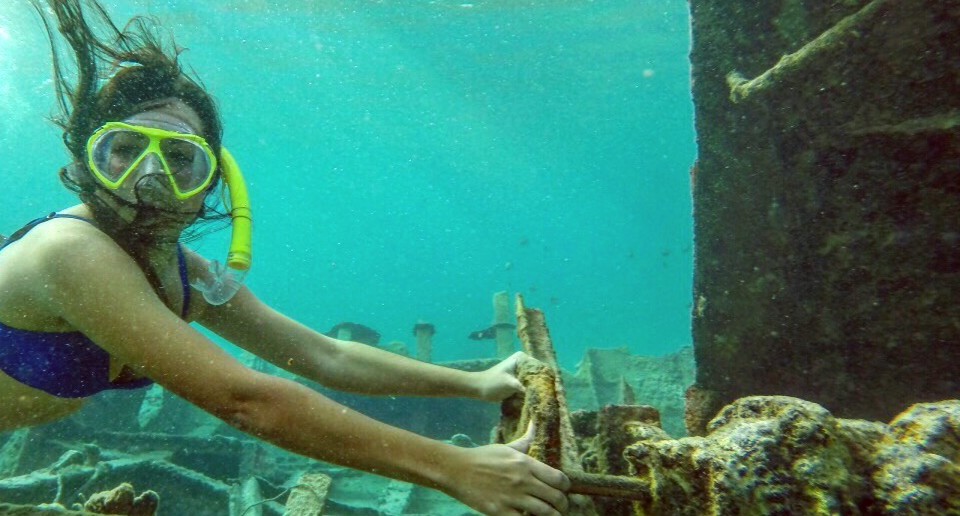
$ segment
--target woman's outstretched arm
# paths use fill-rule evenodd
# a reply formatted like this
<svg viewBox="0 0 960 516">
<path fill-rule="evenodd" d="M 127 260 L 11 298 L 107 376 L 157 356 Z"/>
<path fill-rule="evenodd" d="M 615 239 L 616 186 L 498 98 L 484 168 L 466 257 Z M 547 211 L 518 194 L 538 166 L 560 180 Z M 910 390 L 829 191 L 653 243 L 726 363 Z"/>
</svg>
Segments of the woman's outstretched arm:
<svg viewBox="0 0 960 516">
<path fill-rule="evenodd" d="M 274 310 L 258 299 L 249 289 L 244 288 L 229 302 L 220 306 L 205 306 L 200 313 L 198 322 L 233 343 L 288 371 L 334 389 L 360 394 L 441 397 L 465 397 L 493 401 L 500 401 L 524 389 L 514 375 L 517 354 L 485 372 L 467 372 L 426 363 L 360 343 L 335 339 L 311 329 Z"/>
<path fill-rule="evenodd" d="M 566 476 L 504 444 L 468 449 L 454 447 L 375 421 L 298 384 L 248 369 L 175 315 L 157 297 L 135 263 L 106 236 L 90 228 L 44 242 L 42 265 L 48 272 L 39 300 L 114 356 L 170 390 L 235 427 L 298 454 L 442 490 L 474 508 L 488 514 L 559 514 L 566 510 Z"/>
</svg>

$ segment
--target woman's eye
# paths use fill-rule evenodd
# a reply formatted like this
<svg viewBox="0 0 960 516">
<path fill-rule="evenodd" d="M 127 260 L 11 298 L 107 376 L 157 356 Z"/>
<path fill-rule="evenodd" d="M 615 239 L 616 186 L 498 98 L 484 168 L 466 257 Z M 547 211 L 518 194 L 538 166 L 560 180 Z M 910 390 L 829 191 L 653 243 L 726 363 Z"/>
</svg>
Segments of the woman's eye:
<svg viewBox="0 0 960 516">
<path fill-rule="evenodd" d="M 142 151 L 142 147 L 130 144 L 115 144 L 111 147 L 111 152 L 119 157 L 129 158 L 133 158 L 137 156 Z"/>
<path fill-rule="evenodd" d="M 178 169 L 186 167 L 190 167 L 192 164 L 192 156 L 186 154 L 181 152 L 174 152 L 166 155 L 166 159 L 171 167 Z"/>
<path fill-rule="evenodd" d="M 192 168 L 194 160 L 196 157 L 196 147 L 190 143 L 178 140 L 171 139 L 164 141 L 161 145 L 162 152 L 169 166 L 176 171 L 183 169 L 188 169 L 188 174 Z"/>
</svg>

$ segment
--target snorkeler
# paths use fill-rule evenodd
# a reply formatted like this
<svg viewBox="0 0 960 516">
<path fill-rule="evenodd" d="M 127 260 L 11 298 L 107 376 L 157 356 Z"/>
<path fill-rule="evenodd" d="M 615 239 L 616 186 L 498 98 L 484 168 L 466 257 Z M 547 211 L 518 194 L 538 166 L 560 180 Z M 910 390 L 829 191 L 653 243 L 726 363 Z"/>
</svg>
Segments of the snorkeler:
<svg viewBox="0 0 960 516">
<path fill-rule="evenodd" d="M 0 253 L 0 431 L 45 423 L 70 416 L 92 395 L 108 389 L 133 389 L 157 383 L 236 428 L 298 454 L 437 489 L 484 513 L 553 515 L 566 512 L 569 480 L 560 472 L 525 455 L 528 439 L 505 445 L 459 448 L 381 423 L 345 407 L 300 384 L 247 368 L 188 324 L 194 321 L 229 341 L 293 373 L 337 390 L 371 395 L 462 396 L 497 402 L 523 389 L 515 375 L 517 354 L 486 371 L 470 373 L 415 361 L 361 344 L 328 337 L 296 322 L 261 302 L 242 282 L 250 261 L 250 215 L 239 169 L 221 143 L 222 129 L 216 105 L 206 91 L 179 68 L 176 50 L 165 50 L 151 23 L 137 18 L 120 32 L 95 0 L 46 0 L 50 10 L 33 0 L 50 37 L 64 140 L 73 162 L 59 172 L 63 183 L 78 194 L 81 203 L 33 221 L 9 236 Z M 180 244 L 182 234 L 197 221 L 217 218 L 218 187 L 225 182 L 235 237 L 225 266 L 209 261 Z M 58 52 L 59 33 L 76 58 L 77 81 L 68 81 Z"/>
</svg>

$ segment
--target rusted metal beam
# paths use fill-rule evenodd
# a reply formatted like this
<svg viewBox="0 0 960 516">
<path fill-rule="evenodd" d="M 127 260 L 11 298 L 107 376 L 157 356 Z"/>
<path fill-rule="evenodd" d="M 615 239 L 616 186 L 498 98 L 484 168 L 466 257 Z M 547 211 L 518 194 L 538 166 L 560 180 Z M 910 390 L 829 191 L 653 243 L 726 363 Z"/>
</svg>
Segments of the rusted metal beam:
<svg viewBox="0 0 960 516">
<path fill-rule="evenodd" d="M 570 494 L 611 497 L 649 502 L 650 486 L 636 477 L 585 473 L 579 461 L 579 451 L 571 421 L 556 355 L 543 314 L 540 310 L 525 307 L 522 296 L 518 295 L 516 302 L 518 334 L 524 350 L 531 358 L 518 364 L 517 376 L 526 388 L 524 395 L 509 399 L 503 403 L 499 438 L 505 442 L 523 436 L 532 420 L 535 430 L 534 439 L 528 452 L 533 457 L 564 472 L 571 480 Z M 592 512 L 589 502 L 580 501 L 578 514 L 588 514 Z"/>
<path fill-rule="evenodd" d="M 559 446 L 559 468 L 565 471 L 582 471 L 579 461 L 579 453 L 568 409 L 565 390 L 563 386 L 555 350 L 552 343 L 543 312 L 539 310 L 525 307 L 522 295 L 517 295 L 516 301 L 517 321 L 517 331 L 525 352 L 546 366 L 545 374 L 549 375 L 548 383 L 553 383 L 549 387 L 550 399 L 548 404 L 550 409 L 547 413 L 551 420 L 546 424 L 557 432 L 555 443 Z"/>
<path fill-rule="evenodd" d="M 651 492 L 649 484 L 638 478 L 626 476 L 596 474 L 586 473 L 581 471 L 575 472 L 565 471 L 572 484 L 569 493 L 594 496 L 612 497 L 639 501 L 650 504 Z"/>
<path fill-rule="evenodd" d="M 895 8 L 899 2 L 892 0 L 874 0 L 857 12 L 843 19 L 834 26 L 793 53 L 782 57 L 778 63 L 755 78 L 748 80 L 735 71 L 727 74 L 727 82 L 730 89 L 730 98 L 735 104 L 748 99 L 754 94 L 769 90 L 786 78 L 794 77 L 813 62 L 824 62 L 836 60 L 836 56 L 844 52 L 857 41 L 862 38 L 862 33 L 874 24 L 883 23 L 883 16 L 892 16 L 886 9 Z"/>
</svg>

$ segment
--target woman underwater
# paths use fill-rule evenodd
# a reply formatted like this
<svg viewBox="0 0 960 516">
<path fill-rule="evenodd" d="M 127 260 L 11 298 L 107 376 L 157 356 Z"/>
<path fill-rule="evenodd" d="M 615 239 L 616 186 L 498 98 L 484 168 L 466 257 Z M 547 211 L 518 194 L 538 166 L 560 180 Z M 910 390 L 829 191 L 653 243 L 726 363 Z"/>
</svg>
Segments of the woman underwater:
<svg viewBox="0 0 960 516">
<path fill-rule="evenodd" d="M 438 489 L 483 513 L 552 515 L 566 512 L 568 480 L 561 472 L 525 456 L 526 441 L 467 449 L 445 444 L 367 418 L 297 383 L 248 369 L 190 325 L 195 321 L 227 340 L 299 376 L 339 390 L 372 395 L 456 396 L 499 401 L 523 389 L 514 375 L 517 355 L 484 372 L 469 373 L 418 362 L 362 344 L 329 338 L 294 321 L 264 304 L 245 286 L 218 297 L 209 280 L 210 262 L 179 244 L 181 233 L 201 219 L 215 218 L 216 189 L 225 178 L 232 197 L 240 187 L 228 152 L 221 146 L 222 127 L 212 98 L 180 69 L 176 50 L 164 50 L 153 26 L 138 18 L 120 32 L 95 0 L 47 0 L 49 10 L 35 1 L 51 40 L 64 140 L 73 162 L 60 171 L 61 179 L 83 202 L 34 221 L 12 235 L 0 250 L 0 431 L 55 421 L 76 412 L 88 397 L 104 390 L 138 388 L 155 382 L 240 430 L 301 455 Z M 58 56 L 57 33 L 67 42 L 76 59 L 77 81 L 71 85 Z"/>
</svg>

